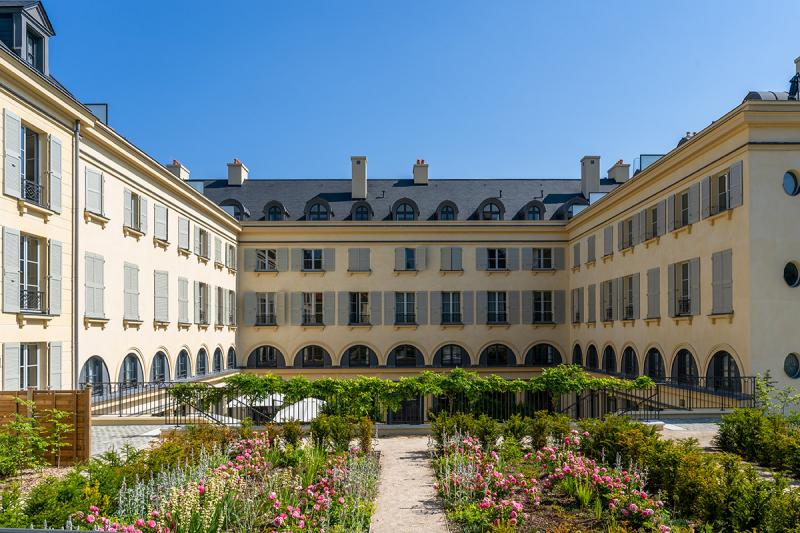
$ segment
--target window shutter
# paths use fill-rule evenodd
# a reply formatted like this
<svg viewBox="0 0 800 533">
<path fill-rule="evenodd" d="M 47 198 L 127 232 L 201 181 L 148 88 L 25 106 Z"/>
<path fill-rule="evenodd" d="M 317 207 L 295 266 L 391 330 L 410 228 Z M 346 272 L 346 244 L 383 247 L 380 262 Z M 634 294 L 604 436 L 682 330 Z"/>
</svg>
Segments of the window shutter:
<svg viewBox="0 0 800 533">
<path fill-rule="evenodd" d="M 448 247 L 441 247 L 440 250 L 440 270 L 444 271 L 448 271 L 453 270 L 452 265 L 452 248 Z"/>
<path fill-rule="evenodd" d="M 20 387 L 19 377 L 20 361 L 20 343 L 9 343 L 7 342 L 3 344 L 3 390 L 8 391 L 17 391 Z"/>
<path fill-rule="evenodd" d="M 596 239 L 595 235 L 590 235 L 587 240 L 587 262 L 594 262 L 596 259 Z"/>
<path fill-rule="evenodd" d="M 327 272 L 331 272 L 335 271 L 335 248 L 325 248 L 323 251 L 323 270 Z"/>
<path fill-rule="evenodd" d="M 612 316 L 614 320 L 620 320 L 622 317 L 622 278 L 615 278 L 611 281 L 612 289 L 610 306 L 612 307 Z"/>
<path fill-rule="evenodd" d="M 624 241 L 623 235 L 624 231 L 624 221 L 620 221 L 617 225 L 617 246 L 618 250 L 622 250 L 623 249 Z"/>
<path fill-rule="evenodd" d="M 21 189 L 22 184 L 21 169 L 21 120 L 16 114 L 6 109 L 4 115 L 4 193 L 13 197 L 20 198 L 22 194 Z"/>
<path fill-rule="evenodd" d="M 712 254 L 712 314 L 728 313 L 732 312 L 732 251 L 731 249 Z"/>
<path fill-rule="evenodd" d="M 452 270 L 459 271 L 463 269 L 462 258 L 462 247 L 452 247 L 451 250 L 451 264 Z"/>
<path fill-rule="evenodd" d="M 154 237 L 163 241 L 168 241 L 168 214 L 167 207 L 155 203 L 154 208 Z"/>
<path fill-rule="evenodd" d="M 427 265 L 427 247 L 417 247 L 415 253 L 416 269 L 419 271 L 425 270 Z"/>
<path fill-rule="evenodd" d="M 277 262 L 277 268 L 279 272 L 285 272 L 289 270 L 289 249 L 285 248 L 280 248 L 276 250 Z"/>
<path fill-rule="evenodd" d="M 215 236 L 214 238 L 215 258 L 215 263 L 222 263 L 222 242 L 219 237 Z"/>
<path fill-rule="evenodd" d="M 439 291 L 431 291 L 430 296 L 430 323 L 433 325 L 437 325 L 441 324 L 442 312 L 442 293 Z"/>
<path fill-rule="evenodd" d="M 675 279 L 675 264 L 673 263 L 668 265 L 668 314 L 671 318 L 676 316 L 675 307 L 676 302 Z"/>
<path fill-rule="evenodd" d="M 124 225 L 128 227 L 132 227 L 132 193 L 127 187 L 124 191 Z"/>
<path fill-rule="evenodd" d="M 85 180 L 86 182 L 86 210 L 93 213 L 103 215 L 103 205 L 102 174 L 94 169 L 86 168 Z"/>
<path fill-rule="evenodd" d="M 94 307 L 94 271 L 93 273 L 94 265 L 93 259 L 90 254 L 86 253 L 84 259 L 84 273 L 85 295 L 85 307 L 84 312 L 86 316 L 92 317 L 96 315 Z"/>
<path fill-rule="evenodd" d="M 49 385 L 52 390 L 62 390 L 62 342 L 50 342 L 48 345 L 49 358 L 48 362 L 49 378 Z"/>
<path fill-rule="evenodd" d="M 352 272 L 359 271 L 359 254 L 358 249 L 354 248 L 348 248 L 348 271 Z"/>
<path fill-rule="evenodd" d="M 579 286 L 578 291 L 578 308 L 581 321 L 586 321 L 584 313 L 584 288 Z"/>
<path fill-rule="evenodd" d="M 607 256 L 613 254 L 613 226 L 607 226 L 604 230 L 604 256 Z"/>
<path fill-rule="evenodd" d="M 247 248 L 244 251 L 244 265 L 245 271 L 252 272 L 256 270 L 257 264 L 257 249 Z"/>
<path fill-rule="evenodd" d="M 657 224 L 657 237 L 665 234 L 667 230 L 667 219 L 666 215 L 667 211 L 667 200 L 661 200 L 657 205 L 656 215 L 657 217 L 656 226 Z"/>
<path fill-rule="evenodd" d="M 178 219 L 179 239 L 179 248 L 186 250 L 190 250 L 189 233 L 189 223 L 188 219 L 180 218 Z"/>
<path fill-rule="evenodd" d="M 483 271 L 487 270 L 488 266 L 488 257 L 487 248 L 481 248 L 476 248 L 476 270 Z"/>
<path fill-rule="evenodd" d="M 476 323 L 481 324 L 487 324 L 487 307 L 488 303 L 487 299 L 488 297 L 486 291 L 476 291 Z"/>
<path fill-rule="evenodd" d="M 522 300 L 521 305 L 522 309 L 521 314 L 521 318 L 522 324 L 533 324 L 533 291 L 529 290 L 523 290 L 521 296 Z"/>
<path fill-rule="evenodd" d="M 395 293 L 388 291 L 383 293 L 384 299 L 384 324 L 389 325 L 394 324 L 395 320 Z"/>
<path fill-rule="evenodd" d="M 279 292 L 275 294 L 276 325 L 280 326 L 287 324 L 286 308 L 286 304 L 287 298 L 289 293 Z"/>
<path fill-rule="evenodd" d="M 691 314 L 696 315 L 700 314 L 700 258 L 694 258 L 689 261 L 691 294 Z"/>
<path fill-rule="evenodd" d="M 296 272 L 302 271 L 303 265 L 303 250 L 299 248 L 292 248 L 291 251 L 291 270 Z"/>
<path fill-rule="evenodd" d="M 507 258 L 507 264 L 508 270 L 513 271 L 519 270 L 519 248 L 506 248 Z"/>
<path fill-rule="evenodd" d="M 254 326 L 256 322 L 257 308 L 257 293 L 249 291 L 244 293 L 243 321 L 245 326 Z"/>
<path fill-rule="evenodd" d="M 508 304 L 507 312 L 508 322 L 511 324 L 520 324 L 520 291 L 508 291 L 507 294 L 508 300 L 507 304 Z"/>
<path fill-rule="evenodd" d="M 565 323 L 565 290 L 556 290 L 552 291 L 553 303 L 553 319 L 556 324 L 561 324 Z"/>
<path fill-rule="evenodd" d="M 350 304 L 349 300 L 350 296 L 350 292 L 341 291 L 337 293 L 338 295 L 338 325 L 348 325 L 349 321 L 349 312 Z"/>
<path fill-rule="evenodd" d="M 640 273 L 633 273 L 632 286 L 632 295 L 633 319 L 640 319 Z"/>
<path fill-rule="evenodd" d="M 554 270 L 563 270 L 565 267 L 565 248 L 552 248 L 553 265 Z"/>
<path fill-rule="evenodd" d="M 466 325 L 470 325 L 474 323 L 474 291 L 461 291 L 462 307 L 462 322 Z"/>
<path fill-rule="evenodd" d="M 722 264 L 721 269 L 721 291 L 722 295 L 721 300 L 721 312 L 726 313 L 733 313 L 732 292 L 733 285 L 732 272 L 732 250 L 729 249 L 722 252 L 722 256 L 721 260 Z"/>
<path fill-rule="evenodd" d="M 194 246 L 194 252 L 197 256 L 201 255 L 201 250 L 202 244 L 200 236 L 200 227 L 196 225 L 194 227 L 194 240 L 193 238 Z"/>
<path fill-rule="evenodd" d="M 669 233 L 675 229 L 675 195 L 671 195 L 667 198 L 666 211 L 666 229 Z"/>
<path fill-rule="evenodd" d="M 743 201 L 743 161 L 737 161 L 729 168 L 730 200 L 730 207 L 734 208 L 742 205 Z"/>
<path fill-rule="evenodd" d="M 130 320 L 139 320 L 138 307 L 138 268 L 135 264 L 124 263 L 124 318 Z"/>
<path fill-rule="evenodd" d="M 580 242 L 578 242 L 573 245 L 573 250 L 572 259 L 573 257 L 572 266 L 574 267 L 578 267 L 581 265 L 580 248 Z"/>
<path fill-rule="evenodd" d="M 142 233 L 146 234 L 148 231 L 148 201 L 146 198 L 140 197 L 140 211 L 139 228 Z"/>
<path fill-rule="evenodd" d="M 154 271 L 154 317 L 157 322 L 169 322 L 169 274 L 165 271 Z"/>
<path fill-rule="evenodd" d="M 701 214 L 702 218 L 707 218 L 711 213 L 711 204 L 710 183 L 711 177 L 705 177 L 701 182 Z"/>
<path fill-rule="evenodd" d="M 533 249 L 529 247 L 524 247 L 526 248 L 522 248 L 522 270 L 527 271 L 533 270 Z"/>
<path fill-rule="evenodd" d="M 323 292 L 323 325 L 335 325 L 336 321 L 335 311 L 336 305 L 336 299 L 335 292 Z"/>
<path fill-rule="evenodd" d="M 49 240 L 48 268 L 49 269 L 48 284 L 49 312 L 52 315 L 60 315 L 62 311 L 62 252 L 62 242 L 55 240 Z"/>
<path fill-rule="evenodd" d="M 417 291 L 416 294 L 416 323 L 420 325 L 428 325 L 428 291 Z"/>
<path fill-rule="evenodd" d="M 59 214 L 62 209 L 62 146 L 60 140 L 50 134 L 49 139 L 49 189 L 50 209 Z"/>
<path fill-rule="evenodd" d="M 700 183 L 695 183 L 689 187 L 688 195 L 689 201 L 688 223 L 691 224 L 698 222 L 700 218 Z"/>
<path fill-rule="evenodd" d="M 647 270 L 647 300 L 648 304 L 647 311 L 647 318 L 660 318 L 660 268 L 658 267 Z"/>
<path fill-rule="evenodd" d="M 405 248 L 395 248 L 394 252 L 395 254 L 394 266 L 394 270 L 397 271 L 405 270 Z"/>
<path fill-rule="evenodd" d="M 86 292 L 85 315 L 97 318 L 104 318 L 104 259 L 96 254 L 86 253 L 85 258 L 85 282 Z"/>
<path fill-rule="evenodd" d="M 193 283 L 194 307 L 194 323 L 199 324 L 200 322 L 201 307 L 200 294 L 200 286 L 199 282 L 195 281 Z"/>
<path fill-rule="evenodd" d="M 188 294 L 188 280 L 184 278 L 178 278 L 178 294 L 179 316 L 178 321 L 182 323 L 189 323 L 188 302 L 189 297 Z"/>
<path fill-rule="evenodd" d="M 593 323 L 596 322 L 596 284 L 589 284 L 587 291 L 587 298 L 588 302 L 587 309 L 587 322 Z"/>
</svg>

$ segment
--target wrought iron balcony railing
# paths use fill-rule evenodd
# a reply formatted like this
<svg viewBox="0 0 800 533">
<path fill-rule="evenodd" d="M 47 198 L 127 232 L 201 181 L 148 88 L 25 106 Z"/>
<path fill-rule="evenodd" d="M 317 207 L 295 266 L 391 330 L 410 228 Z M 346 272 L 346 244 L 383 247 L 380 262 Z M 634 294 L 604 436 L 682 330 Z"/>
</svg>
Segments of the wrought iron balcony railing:
<svg viewBox="0 0 800 533">
<path fill-rule="evenodd" d="M 44 301 L 45 303 L 45 294 L 43 291 L 29 290 L 20 290 L 20 310 L 26 312 L 43 313 L 45 310 Z"/>
</svg>

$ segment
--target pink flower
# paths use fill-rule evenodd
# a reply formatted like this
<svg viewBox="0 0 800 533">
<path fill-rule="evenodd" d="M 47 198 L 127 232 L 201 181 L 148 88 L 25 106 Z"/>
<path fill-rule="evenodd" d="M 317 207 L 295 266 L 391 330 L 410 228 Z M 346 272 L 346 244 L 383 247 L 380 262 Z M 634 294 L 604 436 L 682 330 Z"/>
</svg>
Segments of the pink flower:
<svg viewBox="0 0 800 533">
<path fill-rule="evenodd" d="M 143 519 L 139 518 L 137 518 L 135 522 L 136 527 L 140 527 L 144 526 L 145 523 Z"/>
<path fill-rule="evenodd" d="M 147 522 L 147 526 L 152 529 L 155 528 L 156 524 L 156 522 L 152 519 Z"/>
<path fill-rule="evenodd" d="M 86 516 L 86 519 L 87 523 L 91 524 L 92 523 L 95 521 L 95 516 L 91 514 L 90 514 Z"/>
</svg>

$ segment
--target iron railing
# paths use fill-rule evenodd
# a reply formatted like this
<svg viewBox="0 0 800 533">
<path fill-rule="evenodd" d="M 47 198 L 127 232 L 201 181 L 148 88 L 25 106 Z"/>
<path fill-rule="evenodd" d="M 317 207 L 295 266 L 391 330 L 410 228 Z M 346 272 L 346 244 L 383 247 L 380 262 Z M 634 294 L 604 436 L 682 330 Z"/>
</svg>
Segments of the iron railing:
<svg viewBox="0 0 800 533">
<path fill-rule="evenodd" d="M 395 320 L 395 324 L 416 324 L 416 313 L 396 313 Z"/>
<path fill-rule="evenodd" d="M 20 292 L 20 310 L 24 312 L 28 312 L 43 313 L 45 310 L 45 293 L 41 291 L 22 289 Z"/>
<path fill-rule="evenodd" d="M 679 316 L 687 316 L 691 314 L 691 298 L 687 296 L 682 296 L 677 298 L 677 305 L 676 314 Z"/>
<path fill-rule="evenodd" d="M 370 317 L 368 313 L 350 313 L 349 320 L 349 324 L 354 325 L 370 325 Z"/>
<path fill-rule="evenodd" d="M 22 183 L 22 196 L 24 200 L 43 207 L 47 207 L 44 191 L 44 187 L 40 184 L 23 178 Z"/>
<path fill-rule="evenodd" d="M 256 316 L 256 321 L 255 325 L 260 326 L 271 326 L 276 325 L 277 321 L 276 319 L 276 315 L 272 313 L 258 313 Z"/>
<path fill-rule="evenodd" d="M 613 315 L 614 315 L 613 311 L 613 307 L 605 307 L 604 321 L 613 321 Z"/>
</svg>

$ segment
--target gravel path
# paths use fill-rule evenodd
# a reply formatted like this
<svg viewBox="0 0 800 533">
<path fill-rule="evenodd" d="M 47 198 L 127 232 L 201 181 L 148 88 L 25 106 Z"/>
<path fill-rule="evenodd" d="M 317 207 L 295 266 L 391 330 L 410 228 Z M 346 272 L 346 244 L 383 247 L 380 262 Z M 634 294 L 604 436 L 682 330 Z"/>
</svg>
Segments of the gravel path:
<svg viewBox="0 0 800 533">
<path fill-rule="evenodd" d="M 433 472 L 430 466 L 427 448 L 428 436 L 423 436 L 382 438 L 379 442 L 377 448 L 381 453 L 382 468 L 375 513 L 372 518 L 371 533 L 447 533 L 447 528 L 445 514 L 433 488 L 434 480 Z"/>
<path fill-rule="evenodd" d="M 131 425 L 129 426 L 92 426 L 92 456 L 97 455 L 113 449 L 120 451 L 126 444 L 131 445 L 138 449 L 142 449 L 148 446 L 153 440 L 158 438 L 162 428 L 174 428 L 174 426 L 150 425 Z"/>
</svg>

